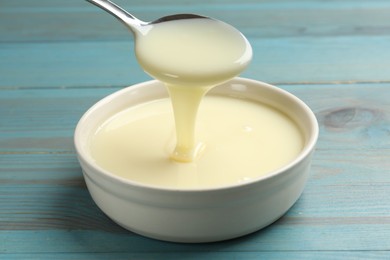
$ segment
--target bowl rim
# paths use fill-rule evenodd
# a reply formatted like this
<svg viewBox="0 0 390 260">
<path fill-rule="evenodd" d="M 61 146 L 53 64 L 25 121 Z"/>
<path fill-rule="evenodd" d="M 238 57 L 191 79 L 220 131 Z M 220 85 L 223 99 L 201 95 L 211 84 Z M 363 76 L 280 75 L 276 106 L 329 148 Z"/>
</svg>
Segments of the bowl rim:
<svg viewBox="0 0 390 260">
<path fill-rule="evenodd" d="M 88 166 L 88 167 L 93 169 L 95 174 L 97 173 L 105 178 L 127 186 L 142 189 L 165 192 L 181 192 L 185 193 L 189 192 L 194 193 L 209 191 L 221 191 L 241 188 L 245 186 L 254 185 L 261 182 L 264 182 L 284 173 L 288 172 L 288 170 L 296 166 L 311 154 L 315 147 L 319 136 L 319 127 L 317 119 L 314 113 L 306 103 L 291 93 L 285 90 L 270 84 L 260 81 L 252 79 L 239 77 L 236 77 L 228 81 L 223 84 L 234 81 L 234 83 L 242 83 L 245 85 L 256 85 L 270 89 L 280 95 L 283 95 L 292 100 L 302 108 L 306 113 L 306 115 L 309 119 L 312 133 L 307 140 L 301 152 L 291 161 L 287 164 L 283 166 L 251 180 L 247 182 L 204 188 L 171 188 L 145 184 L 118 176 L 102 168 L 90 159 L 90 156 L 86 156 L 85 150 L 81 146 L 81 142 L 80 138 L 82 129 L 89 116 L 97 109 L 105 105 L 124 93 L 138 89 L 149 85 L 153 85 L 160 82 L 157 80 L 150 80 L 134 84 L 114 92 L 104 97 L 91 106 L 81 117 L 76 126 L 73 139 L 76 152 L 80 161 L 83 160 Z M 92 179 L 94 178 L 83 169 L 84 174 L 86 174 Z"/>
</svg>

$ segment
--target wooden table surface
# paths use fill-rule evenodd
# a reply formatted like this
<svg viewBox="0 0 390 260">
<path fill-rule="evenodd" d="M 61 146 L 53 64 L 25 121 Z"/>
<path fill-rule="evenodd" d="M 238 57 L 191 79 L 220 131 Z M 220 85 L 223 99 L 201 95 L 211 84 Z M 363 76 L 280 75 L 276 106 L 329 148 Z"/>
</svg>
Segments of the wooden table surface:
<svg viewBox="0 0 390 260">
<path fill-rule="evenodd" d="M 111 16 L 82 0 L 0 0 L 0 259 L 287 259 L 390 259 L 390 0 L 341 0 L 337 1 L 305 0 L 120 0 L 116 1 L 141 19 L 151 20 L 167 14 L 192 12 L 211 16 L 227 22 L 241 30 L 249 38 L 254 50 L 254 60 L 242 76 L 271 83 L 291 92 L 306 102 L 314 110 L 320 125 L 320 136 L 309 180 L 302 196 L 286 215 L 270 226 L 260 231 L 238 239 L 210 244 L 176 244 L 145 238 L 122 229 L 105 216 L 93 202 L 86 188 L 73 146 L 73 132 L 78 119 L 95 102 L 120 88 L 150 79 L 139 67 L 134 56 L 132 35 Z"/>
</svg>

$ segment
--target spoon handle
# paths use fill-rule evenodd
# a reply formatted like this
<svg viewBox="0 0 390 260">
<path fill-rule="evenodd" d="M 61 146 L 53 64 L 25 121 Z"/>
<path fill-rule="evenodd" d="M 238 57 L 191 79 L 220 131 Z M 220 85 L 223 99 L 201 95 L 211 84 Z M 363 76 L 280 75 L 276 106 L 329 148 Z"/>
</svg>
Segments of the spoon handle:
<svg viewBox="0 0 390 260">
<path fill-rule="evenodd" d="M 121 21 L 123 23 L 129 27 L 134 32 L 138 31 L 139 29 L 142 25 L 146 25 L 147 23 L 136 18 L 136 17 L 129 13 L 125 10 L 114 3 L 108 0 L 85 0 L 93 4 L 111 14 Z"/>
</svg>

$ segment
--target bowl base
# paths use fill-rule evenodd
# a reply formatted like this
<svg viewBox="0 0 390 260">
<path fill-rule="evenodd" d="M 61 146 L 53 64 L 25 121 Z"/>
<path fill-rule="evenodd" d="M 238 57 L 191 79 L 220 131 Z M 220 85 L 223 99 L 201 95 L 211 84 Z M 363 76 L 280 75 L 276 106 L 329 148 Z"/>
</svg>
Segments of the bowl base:
<svg viewBox="0 0 390 260">
<path fill-rule="evenodd" d="M 112 219 L 113 223 L 114 222 L 123 228 L 129 231 L 147 238 L 168 242 L 179 243 L 207 243 L 220 242 L 233 239 L 239 238 L 259 231 L 267 227 L 283 217 L 285 213 L 282 214 L 282 215 L 263 225 L 259 227 L 249 230 L 235 234 L 232 234 L 228 236 L 209 236 L 199 237 L 177 236 L 168 236 L 155 233 L 146 232 L 135 229 Z"/>
</svg>

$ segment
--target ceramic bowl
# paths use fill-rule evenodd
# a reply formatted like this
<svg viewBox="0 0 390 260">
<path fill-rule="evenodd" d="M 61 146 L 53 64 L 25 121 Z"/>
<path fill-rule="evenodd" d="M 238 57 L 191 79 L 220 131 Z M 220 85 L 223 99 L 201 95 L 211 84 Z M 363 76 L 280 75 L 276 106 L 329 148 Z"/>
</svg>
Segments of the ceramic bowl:
<svg viewBox="0 0 390 260">
<path fill-rule="evenodd" d="M 209 189 L 187 190 L 168 189 L 152 187 L 113 175 L 96 165 L 91 156 L 88 145 L 90 138 L 102 122 L 112 115 L 130 106 L 168 96 L 165 87 L 157 81 L 144 82 L 118 91 L 104 98 L 93 106 L 83 115 L 76 128 L 74 139 L 77 153 L 88 189 L 93 199 L 103 212 L 114 221 L 126 229 L 145 236 L 162 240 L 177 242 L 211 242 L 234 238 L 254 232 L 270 224 L 282 216 L 297 201 L 303 190 L 308 176 L 311 159 L 318 136 L 318 124 L 315 116 L 308 106 L 295 96 L 277 87 L 258 81 L 240 78 L 236 78 L 215 88 L 207 95 L 220 94 L 227 95 L 239 98 L 246 98 L 271 105 L 290 116 L 301 128 L 305 139 L 304 149 L 292 162 L 277 170 L 266 175 L 245 183 Z"/>
</svg>

